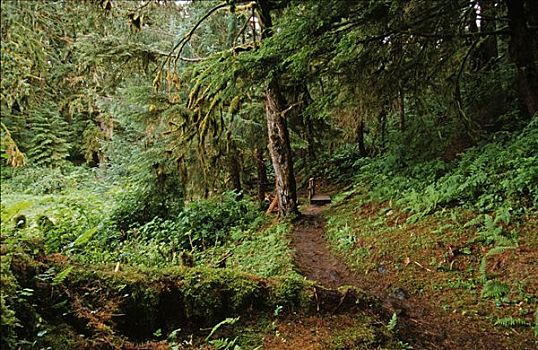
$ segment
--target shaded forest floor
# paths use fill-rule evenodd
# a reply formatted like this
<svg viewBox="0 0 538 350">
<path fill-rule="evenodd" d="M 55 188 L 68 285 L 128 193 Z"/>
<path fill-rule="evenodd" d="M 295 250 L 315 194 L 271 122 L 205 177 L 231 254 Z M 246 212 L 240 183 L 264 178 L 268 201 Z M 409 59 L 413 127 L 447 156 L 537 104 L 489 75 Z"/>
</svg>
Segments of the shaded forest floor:
<svg viewBox="0 0 538 350">
<path fill-rule="evenodd" d="M 17 299 L 7 299 L 23 326 L 16 329 L 21 344 L 39 340 L 42 348 L 65 349 L 223 349 L 238 346 L 242 349 L 391 349 L 536 349 L 537 339 L 532 333 L 538 297 L 538 212 L 531 208 L 512 220 L 500 221 L 487 227 L 489 216 L 471 207 L 453 206 L 419 216 L 390 200 L 383 200 L 357 185 L 346 189 L 332 188 L 333 204 L 325 207 L 307 206 L 300 208 L 303 214 L 294 221 L 276 221 L 261 215 L 262 223 L 254 228 L 237 232 L 223 245 L 194 252 L 194 267 L 184 265 L 173 255 L 167 260 L 153 252 L 148 241 L 133 241 L 144 264 L 115 259 L 105 263 L 92 264 L 75 253 L 46 253 L 43 240 L 51 235 L 41 236 L 34 225 L 1 237 L 2 287 Z M 503 287 L 492 296 L 485 293 L 488 280 Z M 34 221 L 38 211 L 28 207 L 24 213 Z M 494 219 L 501 218 L 501 211 L 490 213 Z M 498 246 L 486 241 L 488 237 L 499 241 Z M 227 257 L 224 266 L 218 266 L 223 256 Z M 164 247 L 173 246 L 168 239 Z M 498 324 L 501 319 L 508 325 Z"/>
<path fill-rule="evenodd" d="M 535 349 L 536 343 L 529 331 L 520 332 L 514 329 L 509 330 L 493 326 L 492 322 L 482 317 L 443 310 L 437 297 L 431 293 L 411 294 L 402 287 L 405 283 L 399 278 L 407 278 L 381 267 L 376 272 L 353 271 L 344 262 L 344 258 L 339 256 L 329 246 L 325 238 L 326 228 L 326 220 L 324 216 L 327 207 L 309 206 L 303 209 L 303 216 L 295 223 L 291 239 L 291 244 L 295 251 L 295 263 L 302 274 L 325 287 L 334 289 L 349 286 L 357 287 L 380 299 L 382 305 L 381 312 L 387 320 L 393 314 L 398 315 L 397 328 L 400 338 L 415 349 Z M 292 343 L 306 337 L 310 342 L 312 337 L 308 332 L 295 332 L 291 338 Z M 430 269 L 422 265 L 422 269 L 414 270 L 419 274 L 427 273 Z"/>
</svg>

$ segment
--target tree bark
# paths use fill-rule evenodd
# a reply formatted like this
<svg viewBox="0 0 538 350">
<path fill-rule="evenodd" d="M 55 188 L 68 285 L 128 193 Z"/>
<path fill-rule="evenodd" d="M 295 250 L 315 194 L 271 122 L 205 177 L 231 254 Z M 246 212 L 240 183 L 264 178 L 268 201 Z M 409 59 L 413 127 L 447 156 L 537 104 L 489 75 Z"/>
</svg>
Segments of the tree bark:
<svg viewBox="0 0 538 350">
<path fill-rule="evenodd" d="M 367 156 L 364 140 L 364 121 L 362 117 L 361 115 L 357 129 L 356 136 L 356 142 L 359 150 L 359 154 L 363 157 Z"/>
<path fill-rule="evenodd" d="M 233 187 L 233 190 L 236 192 L 238 200 L 242 198 L 241 174 L 241 166 L 239 160 L 239 155 L 235 145 L 231 145 L 230 148 L 230 175 Z"/>
<path fill-rule="evenodd" d="M 380 137 L 380 152 L 383 152 L 385 148 L 386 138 L 386 120 L 387 114 L 385 108 L 383 107 L 380 112 L 379 117 Z"/>
<path fill-rule="evenodd" d="M 536 16 L 535 12 L 537 6 L 532 4 L 533 0 L 506 0 L 508 12 L 509 26 L 511 33 L 511 39 L 509 45 L 509 49 L 511 57 L 517 68 L 517 81 L 519 93 L 519 98 L 523 113 L 531 118 L 538 110 L 538 71 L 535 61 L 536 40 L 535 36 L 535 31 L 527 26 L 529 22 L 535 21 Z"/>
<path fill-rule="evenodd" d="M 401 132 L 405 131 L 406 126 L 405 113 L 404 96 L 403 89 L 400 87 L 398 90 L 398 100 L 399 120 L 399 126 Z"/>
<path fill-rule="evenodd" d="M 292 156 L 288 130 L 286 121 L 282 113 L 284 109 L 284 102 L 277 82 L 274 78 L 270 83 L 265 93 L 265 106 L 268 130 L 269 146 L 273 167 L 275 172 L 276 188 L 276 192 L 279 202 L 278 216 L 286 216 L 298 212 L 297 203 L 296 183 L 295 181 Z"/>
<path fill-rule="evenodd" d="M 258 192 L 258 201 L 260 209 L 265 209 L 265 195 L 268 182 L 266 169 L 263 148 L 259 146 L 257 146 L 255 152 L 256 157 L 255 161 L 257 170 Z"/>
<path fill-rule="evenodd" d="M 282 217 L 298 212 L 296 186 L 288 127 L 286 121 L 282 113 L 285 109 L 285 103 L 276 77 L 274 77 L 269 84 L 265 92 L 265 105 L 268 130 L 269 148 L 276 179 L 276 193 L 279 203 L 278 214 Z M 257 0 L 259 6 L 258 11 L 259 19 L 262 30 L 261 35 L 262 40 L 272 35 L 272 20 L 270 14 L 270 5 L 268 0 Z"/>
</svg>

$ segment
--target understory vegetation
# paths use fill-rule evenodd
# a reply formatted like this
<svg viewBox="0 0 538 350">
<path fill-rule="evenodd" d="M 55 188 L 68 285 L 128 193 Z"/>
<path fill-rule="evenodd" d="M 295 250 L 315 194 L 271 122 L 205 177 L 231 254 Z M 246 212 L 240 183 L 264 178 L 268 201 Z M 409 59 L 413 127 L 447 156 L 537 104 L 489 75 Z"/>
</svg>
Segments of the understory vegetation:
<svg viewBox="0 0 538 350">
<path fill-rule="evenodd" d="M 373 1 L 299 0 L 129 1 L 125 0 L 33 1 L 5 0 L 1 2 L 1 120 L 0 349 L 409 349 L 422 347 L 426 322 L 441 324 L 445 338 L 467 330 L 450 326 L 463 320 L 479 331 L 470 334 L 494 334 L 505 348 L 532 348 L 538 336 L 538 0 L 385 0 Z M 354 285 L 344 285 L 338 271 L 329 271 L 339 288 L 331 289 L 300 267 L 296 231 L 302 229 L 315 231 L 333 254 L 353 269 Z M 421 323 L 398 308 L 387 309 L 387 301 L 397 290 L 403 301 L 434 311 Z M 317 194 L 332 196 L 332 205 L 313 210 L 308 201 Z M 441 337 L 429 337 L 434 348 L 462 349 L 466 345 L 443 343 Z"/>
<path fill-rule="evenodd" d="M 495 134 L 487 141 L 468 150 L 451 163 L 436 161 L 411 164 L 398 168 L 392 155 L 378 159 L 347 159 L 347 166 L 351 166 L 357 175 L 353 178 L 352 187 L 338 195 L 336 202 L 328 215 L 328 238 L 334 250 L 346 258 L 347 262 L 357 270 L 362 271 L 372 283 L 378 283 L 380 274 L 404 287 L 412 293 L 428 295 L 446 311 L 487 318 L 497 326 L 532 328 L 538 335 L 537 310 L 538 302 L 537 259 L 538 233 L 538 159 L 535 151 L 538 146 L 538 128 L 535 120 L 519 133 L 507 135 L 503 133 Z"/>
</svg>

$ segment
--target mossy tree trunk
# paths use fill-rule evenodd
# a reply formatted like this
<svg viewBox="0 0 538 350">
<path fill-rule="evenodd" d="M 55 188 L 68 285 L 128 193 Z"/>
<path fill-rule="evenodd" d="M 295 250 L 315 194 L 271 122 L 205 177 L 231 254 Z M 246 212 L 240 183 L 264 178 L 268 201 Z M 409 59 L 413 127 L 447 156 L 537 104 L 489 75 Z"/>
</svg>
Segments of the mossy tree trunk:
<svg viewBox="0 0 538 350">
<path fill-rule="evenodd" d="M 233 189 L 236 193 L 239 200 L 242 198 L 241 172 L 240 155 L 234 142 L 230 146 L 229 165 L 231 182 L 232 182 Z"/>
<path fill-rule="evenodd" d="M 258 201 L 260 209 L 264 209 L 264 204 L 266 188 L 268 182 L 266 169 L 263 148 L 258 146 L 255 151 L 255 155 L 256 159 L 255 160 L 257 171 Z"/>
<path fill-rule="evenodd" d="M 279 202 L 278 215 L 282 217 L 298 212 L 296 186 L 291 148 L 287 123 L 283 113 L 285 109 L 285 101 L 282 95 L 277 77 L 273 77 L 269 83 L 265 93 L 265 106 L 268 131 L 269 147 L 272 163 L 274 169 L 276 186 L 275 190 Z M 272 35 L 272 21 L 270 13 L 271 6 L 268 0 L 258 0 L 258 13 L 262 31 L 261 36 L 262 40 Z"/>
<path fill-rule="evenodd" d="M 284 100 L 281 94 L 278 82 L 273 79 L 265 92 L 265 104 L 268 132 L 270 154 L 275 174 L 276 190 L 279 202 L 279 216 L 285 216 L 298 212 L 297 203 L 296 183 L 295 181 L 291 148 L 289 137 L 289 133 L 286 121 L 282 113 L 284 109 Z"/>
</svg>

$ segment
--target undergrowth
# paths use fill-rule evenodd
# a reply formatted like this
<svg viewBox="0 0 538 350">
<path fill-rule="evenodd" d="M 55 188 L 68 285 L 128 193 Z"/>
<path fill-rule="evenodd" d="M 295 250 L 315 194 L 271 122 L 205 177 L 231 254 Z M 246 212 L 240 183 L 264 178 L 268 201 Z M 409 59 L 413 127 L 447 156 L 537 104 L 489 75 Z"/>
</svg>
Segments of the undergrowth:
<svg viewBox="0 0 538 350">
<path fill-rule="evenodd" d="M 435 160 L 418 163 L 407 162 L 393 153 L 376 159 L 360 158 L 345 166 L 355 169 L 355 181 L 353 187 L 335 198 L 336 205 L 329 215 L 327 237 L 334 249 L 346 256 L 350 265 L 373 277 L 388 274 L 402 275 L 403 282 L 414 294 L 428 291 L 445 293 L 445 309 L 455 307 L 472 309 L 461 312 L 484 313 L 463 301 L 473 297 L 495 325 L 509 327 L 537 327 L 536 320 L 531 320 L 533 311 L 538 307 L 538 299 L 531 297 L 538 287 L 535 280 L 522 273 L 515 274 L 508 272 L 518 268 L 532 275 L 538 272 L 527 260 L 532 258 L 536 240 L 538 197 L 538 119 L 534 119 L 520 134 L 495 133 L 488 142 L 467 150 L 451 163 Z M 420 271 L 428 273 L 427 278 Z M 454 291 L 457 296 L 449 296 Z"/>
<path fill-rule="evenodd" d="M 183 285 L 182 300 L 189 306 L 185 311 L 188 318 L 215 322 L 230 310 L 243 312 L 259 302 L 295 309 L 302 307 L 307 285 L 304 279 L 294 271 L 287 236 L 291 227 L 288 221 L 272 225 L 248 198 L 239 200 L 233 192 L 190 203 L 176 217 L 164 219 L 157 216 L 142 225 L 133 225 L 126 231 L 117 230 L 112 216 L 116 189 L 112 186 L 99 192 L 72 185 L 44 196 L 44 191 L 21 193 L 14 191 L 14 187 L 3 188 L 1 229 L 2 287 L 1 304 L 2 310 L 2 348 L 13 348 L 34 342 L 36 347 L 49 345 L 59 330 L 49 316 L 45 317 L 31 303 L 42 296 L 39 283 L 46 284 L 54 291 L 53 296 L 64 289 L 77 290 L 78 286 L 68 286 L 74 281 L 92 281 L 98 271 L 107 271 L 105 275 L 113 279 L 115 272 L 140 281 L 150 276 L 177 275 Z M 69 314 L 76 312 L 90 324 L 101 322 L 75 304 L 69 305 L 60 300 L 55 300 L 61 310 Z M 44 269 L 39 262 L 49 256 L 57 257 L 63 265 Z M 143 296 L 145 292 L 139 291 L 140 298 L 133 296 L 141 305 L 158 308 L 157 301 Z M 105 300 L 115 304 L 117 298 L 104 294 L 103 309 L 111 307 Z M 275 278 L 270 287 L 255 279 L 264 277 Z M 124 281 L 115 286 L 125 293 L 131 281 Z M 232 283 L 238 275 L 249 276 L 244 273 L 255 274 L 261 277 L 241 277 L 237 285 Z M 184 254 L 192 256 L 193 269 L 184 260 Z M 20 272 L 21 256 L 25 265 L 30 272 Z M 67 348 L 80 346 L 72 342 L 65 342 Z M 84 302 L 89 296 L 81 295 L 77 302 Z M 104 330 L 111 329 L 105 320 L 102 325 Z M 39 309 L 48 310 L 48 306 L 39 304 Z M 36 275 L 28 280 L 28 273 Z M 31 327 L 27 326 L 28 321 L 35 324 Z M 69 334 L 81 330 L 68 330 Z M 90 304 L 98 301 L 87 299 Z M 140 272 L 131 274 L 134 268 Z M 149 325 L 155 325 L 152 317 Z M 11 263 L 14 257 L 18 263 Z M 33 178 L 33 170 L 28 177 Z"/>
</svg>

